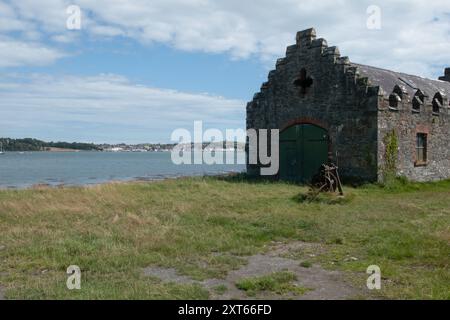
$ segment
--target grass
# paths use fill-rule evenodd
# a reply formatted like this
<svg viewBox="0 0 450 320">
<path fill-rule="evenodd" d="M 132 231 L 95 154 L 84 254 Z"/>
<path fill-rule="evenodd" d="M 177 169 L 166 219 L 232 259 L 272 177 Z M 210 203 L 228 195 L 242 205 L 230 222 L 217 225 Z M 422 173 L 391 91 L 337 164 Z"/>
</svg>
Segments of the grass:
<svg viewBox="0 0 450 320">
<path fill-rule="evenodd" d="M 310 268 L 312 267 L 312 263 L 309 261 L 304 261 L 300 263 L 300 266 L 304 268 Z"/>
<path fill-rule="evenodd" d="M 265 276 L 242 279 L 236 283 L 237 288 L 246 292 L 248 296 L 255 296 L 259 292 L 266 292 L 275 293 L 279 295 L 285 295 L 289 294 L 298 295 L 302 295 L 309 289 L 307 289 L 292 283 L 297 280 L 295 273 L 284 271 L 270 274 Z"/>
<path fill-rule="evenodd" d="M 219 285 L 215 287 L 214 290 L 217 294 L 221 295 L 225 294 L 228 290 L 227 286 L 223 285 Z"/>
<path fill-rule="evenodd" d="M 354 193 L 350 193 L 342 196 L 332 193 L 318 193 L 318 191 L 314 189 L 310 189 L 306 192 L 302 192 L 294 198 L 300 203 L 319 203 L 333 205 L 347 204 L 351 202 L 354 197 Z"/>
<path fill-rule="evenodd" d="M 165 283 L 143 275 L 142 269 L 151 265 L 172 268 L 195 279 L 220 278 L 245 263 L 245 256 L 261 252 L 273 241 L 292 241 L 297 240 L 318 244 L 323 250 L 306 260 L 330 269 L 342 270 L 356 286 L 363 287 L 368 276 L 365 272 L 369 265 L 379 265 L 383 275 L 382 290 L 378 293 L 382 298 L 403 299 L 450 299 L 450 181 L 423 184 L 403 182 L 382 187 L 375 185 L 344 189 L 352 200 L 335 205 L 326 201 L 298 202 L 299 195 L 307 193 L 307 188 L 283 183 L 250 182 L 240 179 L 193 178 L 147 183 L 112 184 L 82 188 L 42 188 L 16 191 L 7 189 L 0 192 L 0 283 L 8 299 L 206 299 L 210 294 L 198 285 Z M 69 265 L 79 265 L 82 271 L 82 289 L 71 291 L 66 288 L 66 270 Z M 299 262 L 305 260 L 305 252 L 297 252 Z"/>
</svg>

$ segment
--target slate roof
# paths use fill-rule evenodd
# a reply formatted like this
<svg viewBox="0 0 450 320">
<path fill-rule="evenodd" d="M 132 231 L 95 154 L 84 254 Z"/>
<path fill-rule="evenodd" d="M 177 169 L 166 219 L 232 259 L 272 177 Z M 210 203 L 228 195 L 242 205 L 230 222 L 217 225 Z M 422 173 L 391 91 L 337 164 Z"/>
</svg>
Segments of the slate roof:
<svg viewBox="0 0 450 320">
<path fill-rule="evenodd" d="M 392 92 L 395 86 L 397 85 L 404 89 L 408 93 L 410 98 L 412 99 L 419 88 L 428 97 L 433 98 L 436 93 L 440 92 L 450 98 L 450 82 L 438 80 L 433 80 L 403 73 L 396 72 L 370 66 L 352 63 L 353 66 L 357 67 L 361 76 L 368 78 L 371 85 L 380 86 L 388 97 Z"/>
</svg>

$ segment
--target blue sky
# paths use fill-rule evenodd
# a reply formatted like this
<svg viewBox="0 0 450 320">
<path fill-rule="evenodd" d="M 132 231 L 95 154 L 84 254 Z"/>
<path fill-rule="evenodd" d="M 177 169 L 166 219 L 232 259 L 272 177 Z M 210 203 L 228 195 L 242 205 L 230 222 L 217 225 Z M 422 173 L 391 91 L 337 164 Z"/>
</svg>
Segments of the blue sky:
<svg viewBox="0 0 450 320">
<path fill-rule="evenodd" d="M 56 140 L 117 143 L 168 142 L 172 131 L 178 128 L 192 129 L 194 120 L 202 120 L 207 128 L 232 129 L 245 127 L 245 104 L 259 88 L 278 57 L 283 57 L 286 45 L 294 43 L 296 32 L 313 26 L 329 45 L 338 45 L 342 55 L 348 55 L 352 61 L 429 77 L 437 78 L 450 63 L 450 2 L 445 0 L 413 1 L 378 1 L 382 29 L 372 30 L 367 28 L 368 8 L 374 1 L 328 0 L 281 0 L 276 2 L 265 0 L 152 0 L 106 1 L 26 0 L 14 1 L 0 0 L 0 137 L 33 137 L 45 140 Z M 66 30 L 67 6 L 77 4 L 81 10 L 81 30 Z"/>
<path fill-rule="evenodd" d="M 267 68 L 256 58 L 233 60 L 227 54 L 195 52 L 185 52 L 171 48 L 162 44 L 154 44 L 146 46 L 132 40 L 120 38 L 121 39 L 108 39 L 100 44 L 93 41 L 79 42 L 68 50 L 74 50 L 76 54 L 59 59 L 50 65 L 42 66 L 25 66 L 14 68 L 19 73 L 44 73 L 58 75 L 72 75 L 85 76 L 110 73 L 124 76 L 136 83 L 159 88 L 172 88 L 182 91 L 220 95 L 237 99 L 250 99 L 254 93 L 267 76 Z M 84 51 L 79 48 L 86 48 Z"/>
</svg>

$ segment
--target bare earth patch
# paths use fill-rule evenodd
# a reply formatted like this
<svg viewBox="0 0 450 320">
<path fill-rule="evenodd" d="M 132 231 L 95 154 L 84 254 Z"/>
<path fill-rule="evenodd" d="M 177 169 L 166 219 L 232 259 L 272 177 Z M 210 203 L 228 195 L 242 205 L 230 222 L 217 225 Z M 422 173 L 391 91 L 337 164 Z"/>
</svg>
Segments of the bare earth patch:
<svg viewBox="0 0 450 320">
<path fill-rule="evenodd" d="M 199 284 L 210 292 L 210 298 L 216 300 L 227 299 L 237 299 L 241 300 L 250 299 L 286 299 L 313 300 L 344 300 L 364 296 L 363 290 L 352 286 L 344 280 L 343 274 L 337 271 L 328 271 L 314 264 L 307 268 L 301 266 L 301 260 L 288 258 L 291 252 L 296 252 L 303 249 L 308 252 L 312 249 L 320 250 L 319 245 L 312 244 L 301 242 L 292 242 L 288 244 L 278 244 L 270 248 L 266 253 L 254 255 L 247 258 L 247 264 L 239 269 L 230 271 L 224 279 L 209 279 L 202 281 L 197 281 L 185 276 L 179 275 L 175 269 L 168 269 L 156 267 L 149 267 L 144 269 L 144 275 L 158 278 L 162 281 L 167 282 L 174 282 L 180 284 Z M 260 292 L 255 296 L 249 297 L 244 291 L 240 290 L 235 286 L 237 282 L 244 279 L 264 276 L 283 271 L 287 271 L 295 274 L 296 278 L 293 284 L 309 289 L 306 293 L 300 296 L 294 295 L 280 295 L 269 292 Z"/>
</svg>

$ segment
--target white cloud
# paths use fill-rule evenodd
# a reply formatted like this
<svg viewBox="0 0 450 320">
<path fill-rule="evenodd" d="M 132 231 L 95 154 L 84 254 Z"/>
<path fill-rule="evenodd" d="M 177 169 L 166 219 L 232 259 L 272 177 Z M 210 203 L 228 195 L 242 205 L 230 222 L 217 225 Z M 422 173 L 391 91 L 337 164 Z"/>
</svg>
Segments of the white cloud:
<svg viewBox="0 0 450 320">
<path fill-rule="evenodd" d="M 57 136 L 61 139 L 103 142 L 116 142 L 126 139 L 130 141 L 169 141 L 172 130 L 182 127 L 191 129 L 195 120 L 203 120 L 209 127 L 226 128 L 235 128 L 244 127 L 245 102 L 237 100 L 229 100 L 222 97 L 203 94 L 194 94 L 133 84 L 124 77 L 109 74 L 89 77 L 79 77 L 71 76 L 60 78 L 41 74 L 27 75 L 8 74 L 0 77 L 0 120 L 1 118 L 0 135 L 36 136 L 46 139 Z M 44 131 L 47 135 L 43 136 Z"/>
<path fill-rule="evenodd" d="M 73 33 L 69 33 L 57 34 L 51 37 L 51 40 L 58 43 L 68 44 L 70 43 L 74 43 L 79 39 L 76 33 L 72 32 Z"/>
<path fill-rule="evenodd" d="M 0 67 L 15 67 L 27 65 L 36 65 L 41 66 L 50 64 L 66 55 L 61 51 L 43 44 L 40 42 L 42 35 L 35 23 L 29 19 L 20 16 L 18 10 L 8 3 L 0 1 Z"/>
<path fill-rule="evenodd" d="M 19 20 L 14 11 L 11 7 L 1 2 L 0 3 L 0 32 L 12 31 L 16 31 L 20 30 L 21 31 L 26 30 L 27 26 L 27 22 Z"/>
<path fill-rule="evenodd" d="M 25 65 L 39 65 L 39 66 L 51 64 L 56 60 L 65 56 L 65 54 L 55 49 L 44 46 L 40 43 L 17 41 L 12 39 L 0 37 L 0 67 L 15 67 Z"/>
<path fill-rule="evenodd" d="M 90 32 L 91 32 L 96 35 L 100 36 L 111 37 L 117 36 L 124 35 L 124 33 L 121 29 L 113 27 L 108 26 L 94 25 L 90 28 Z"/>
<path fill-rule="evenodd" d="M 450 60 L 450 2 L 446 0 L 399 0 L 394 2 L 386 0 L 373 1 L 331 0 L 246 0 L 127 0 L 70 0 L 24 0 L 12 2 L 4 0 L 2 4 L 6 16 L 12 21 L 10 28 L 23 29 L 25 25 L 33 25 L 45 32 L 63 36 L 66 16 L 65 8 L 72 3 L 80 5 L 83 13 L 83 35 L 97 37 L 127 36 L 146 44 L 157 42 L 166 44 L 180 50 L 228 53 L 233 58 L 246 58 L 255 55 L 264 60 L 274 61 L 275 57 L 283 55 L 286 46 L 294 41 L 296 31 L 313 26 L 317 28 L 320 36 L 327 38 L 330 44 L 339 45 L 342 52 L 357 62 L 371 64 L 429 76 L 434 76 L 442 71 L 433 68 L 440 68 Z M 367 14 L 366 10 L 372 3 L 381 7 L 382 29 L 378 31 L 366 29 Z"/>
</svg>

